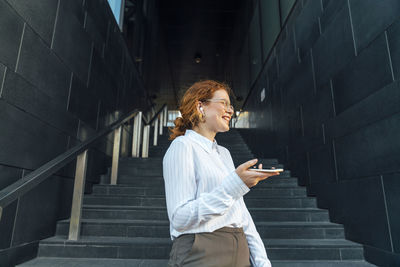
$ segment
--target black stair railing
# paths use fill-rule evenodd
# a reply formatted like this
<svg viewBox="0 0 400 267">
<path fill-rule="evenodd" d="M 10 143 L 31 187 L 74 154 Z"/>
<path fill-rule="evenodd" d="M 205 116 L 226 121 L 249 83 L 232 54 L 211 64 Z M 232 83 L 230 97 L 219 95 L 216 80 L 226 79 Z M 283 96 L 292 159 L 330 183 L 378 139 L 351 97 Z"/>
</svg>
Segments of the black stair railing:
<svg viewBox="0 0 400 267">
<path fill-rule="evenodd" d="M 49 177 L 75 159 L 77 160 L 75 174 L 74 188 L 71 211 L 71 215 L 68 240 L 78 240 L 80 235 L 82 203 L 86 176 L 88 149 L 101 139 L 112 132 L 114 135 L 114 140 L 111 173 L 111 185 L 117 185 L 118 165 L 121 147 L 121 139 L 122 127 L 126 124 L 130 124 L 133 118 L 132 149 L 132 157 L 139 157 L 140 146 L 142 145 L 142 157 L 148 157 L 150 127 L 154 125 L 154 136 L 153 145 L 157 145 L 157 136 L 162 134 L 163 126 L 166 126 L 168 111 L 165 103 L 148 121 L 142 116 L 142 111 L 134 110 L 124 116 L 87 140 L 66 151 L 9 186 L 0 191 L 0 222 L 4 208 L 34 188 Z M 143 130 L 143 138 L 140 137 Z"/>
</svg>

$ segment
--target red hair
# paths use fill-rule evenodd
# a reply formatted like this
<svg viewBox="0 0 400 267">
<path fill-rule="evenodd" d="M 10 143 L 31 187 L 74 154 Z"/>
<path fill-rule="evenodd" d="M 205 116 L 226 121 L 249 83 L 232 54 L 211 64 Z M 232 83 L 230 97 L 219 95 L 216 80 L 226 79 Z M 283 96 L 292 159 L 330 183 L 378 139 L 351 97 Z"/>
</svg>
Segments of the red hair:
<svg viewBox="0 0 400 267">
<path fill-rule="evenodd" d="M 202 115 L 198 112 L 197 107 L 197 102 L 206 100 L 212 98 L 214 93 L 219 90 L 225 90 L 230 96 L 231 92 L 230 88 L 227 84 L 211 80 L 206 80 L 194 83 L 185 93 L 181 101 L 179 109 L 181 113 L 181 117 L 176 118 L 174 122 L 175 127 L 169 129 L 171 133 L 169 140 L 173 140 L 177 137 L 185 134 L 187 129 L 191 129 L 196 126 L 202 121 Z"/>
</svg>

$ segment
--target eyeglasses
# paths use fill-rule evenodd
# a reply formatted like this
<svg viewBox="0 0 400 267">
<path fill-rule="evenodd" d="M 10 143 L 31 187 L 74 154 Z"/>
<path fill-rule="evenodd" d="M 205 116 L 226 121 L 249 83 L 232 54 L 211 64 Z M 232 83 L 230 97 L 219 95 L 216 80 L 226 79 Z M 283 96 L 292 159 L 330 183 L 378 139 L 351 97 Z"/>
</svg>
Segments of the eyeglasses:
<svg viewBox="0 0 400 267">
<path fill-rule="evenodd" d="M 225 106 L 225 110 L 228 111 L 229 109 L 233 112 L 234 112 L 234 108 L 227 100 L 223 99 L 206 99 L 208 100 L 204 100 L 204 102 L 210 102 L 221 103 Z"/>
</svg>

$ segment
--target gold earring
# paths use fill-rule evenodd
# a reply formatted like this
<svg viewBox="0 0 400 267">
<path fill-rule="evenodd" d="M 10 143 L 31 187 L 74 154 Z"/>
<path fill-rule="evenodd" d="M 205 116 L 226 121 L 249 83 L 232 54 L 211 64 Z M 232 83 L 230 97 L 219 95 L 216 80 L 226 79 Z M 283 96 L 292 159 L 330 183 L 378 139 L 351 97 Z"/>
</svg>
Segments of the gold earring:
<svg viewBox="0 0 400 267">
<path fill-rule="evenodd" d="M 199 114 L 201 115 L 200 118 L 201 122 L 205 122 L 205 114 L 203 113 Z"/>
</svg>

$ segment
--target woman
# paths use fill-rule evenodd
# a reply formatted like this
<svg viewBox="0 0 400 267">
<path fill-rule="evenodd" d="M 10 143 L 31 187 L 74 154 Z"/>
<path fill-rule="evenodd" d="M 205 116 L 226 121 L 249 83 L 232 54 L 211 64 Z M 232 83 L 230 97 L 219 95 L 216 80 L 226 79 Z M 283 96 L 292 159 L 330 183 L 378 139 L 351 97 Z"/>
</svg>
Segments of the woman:
<svg viewBox="0 0 400 267">
<path fill-rule="evenodd" d="M 214 138 L 218 132 L 225 132 L 229 130 L 229 122 L 234 111 L 229 99 L 230 88 L 226 85 L 215 81 L 208 80 L 194 83 L 187 91 L 183 97 L 180 108 L 182 117 L 177 118 L 170 137 L 173 141 L 165 154 L 163 161 L 163 173 L 165 185 L 167 207 L 170 224 L 170 232 L 173 243 L 168 266 L 244 267 L 252 265 L 256 267 L 271 266 L 261 239 L 243 200 L 243 196 L 260 181 L 279 173 L 263 173 L 247 169 L 256 164 L 257 159 L 251 160 L 235 168 L 230 153 L 226 148 L 219 146 Z"/>
</svg>

